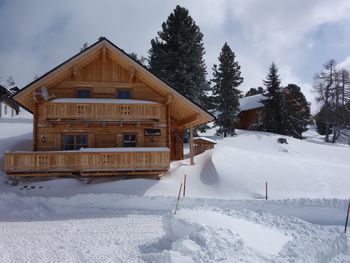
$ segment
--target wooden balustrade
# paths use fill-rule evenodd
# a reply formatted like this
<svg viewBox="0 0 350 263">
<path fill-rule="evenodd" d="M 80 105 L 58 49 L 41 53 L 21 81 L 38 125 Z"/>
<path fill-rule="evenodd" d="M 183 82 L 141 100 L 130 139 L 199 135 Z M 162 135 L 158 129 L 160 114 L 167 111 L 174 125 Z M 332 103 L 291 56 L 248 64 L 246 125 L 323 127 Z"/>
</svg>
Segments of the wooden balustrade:
<svg viewBox="0 0 350 263">
<path fill-rule="evenodd" d="M 66 172 L 77 173 L 118 172 L 128 172 L 164 171 L 168 170 L 170 162 L 169 156 L 169 152 L 162 149 L 157 151 L 154 147 L 152 151 L 142 151 L 130 152 L 128 147 L 124 152 L 121 148 L 118 152 L 110 151 L 94 152 L 74 151 L 19 152 L 5 153 L 5 171 L 8 175 L 15 174 L 21 176 L 33 176 L 40 173 L 48 176 L 53 173 L 60 173 L 64 174 Z"/>
<path fill-rule="evenodd" d="M 43 109 L 40 113 L 44 119 L 53 120 L 60 120 L 64 119 L 77 120 L 105 121 L 110 120 L 127 121 L 161 120 L 161 104 L 114 104 L 100 103 L 102 104 L 94 103 L 61 103 L 49 102 L 42 105 Z"/>
</svg>

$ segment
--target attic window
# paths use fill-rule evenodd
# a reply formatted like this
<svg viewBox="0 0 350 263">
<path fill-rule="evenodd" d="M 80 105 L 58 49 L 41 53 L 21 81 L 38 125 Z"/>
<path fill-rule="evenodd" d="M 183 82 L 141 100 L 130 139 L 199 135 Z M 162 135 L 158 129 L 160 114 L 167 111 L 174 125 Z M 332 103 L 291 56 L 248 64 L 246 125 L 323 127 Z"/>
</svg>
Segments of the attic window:
<svg viewBox="0 0 350 263">
<path fill-rule="evenodd" d="M 131 97 L 131 91 L 126 89 L 127 90 L 117 90 L 117 99 L 130 99 Z"/>
<path fill-rule="evenodd" d="M 76 89 L 76 97 L 79 98 L 90 98 L 91 96 L 91 90 L 88 88 L 78 88 L 80 89 Z"/>
</svg>

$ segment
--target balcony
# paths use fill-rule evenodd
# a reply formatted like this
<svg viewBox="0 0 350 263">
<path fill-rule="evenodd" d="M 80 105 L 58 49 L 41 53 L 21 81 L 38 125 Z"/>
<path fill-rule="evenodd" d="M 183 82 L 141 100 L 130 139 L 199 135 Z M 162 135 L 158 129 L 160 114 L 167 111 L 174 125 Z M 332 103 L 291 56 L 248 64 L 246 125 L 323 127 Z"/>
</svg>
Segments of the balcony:
<svg viewBox="0 0 350 263">
<path fill-rule="evenodd" d="M 40 111 L 41 117 L 49 121 L 73 120 L 80 121 L 159 121 L 161 118 L 162 105 L 158 103 L 149 101 L 133 100 L 109 99 L 57 99 L 52 101 L 44 103 L 41 107 L 43 107 L 42 111 Z"/>
<path fill-rule="evenodd" d="M 89 148 L 76 151 L 15 152 L 5 153 L 5 172 L 10 176 L 50 176 L 69 175 L 96 176 L 126 174 L 159 174 L 169 169 L 170 162 L 169 155 L 169 149 L 165 147 L 150 147 L 148 148 Z"/>
</svg>

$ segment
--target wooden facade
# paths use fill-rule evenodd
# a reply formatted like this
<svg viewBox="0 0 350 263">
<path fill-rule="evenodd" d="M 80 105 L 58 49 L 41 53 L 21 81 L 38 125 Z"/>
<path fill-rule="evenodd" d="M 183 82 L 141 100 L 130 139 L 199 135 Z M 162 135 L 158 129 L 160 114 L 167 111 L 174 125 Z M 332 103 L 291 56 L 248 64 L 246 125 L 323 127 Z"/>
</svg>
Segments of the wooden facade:
<svg viewBox="0 0 350 263">
<path fill-rule="evenodd" d="M 237 123 L 236 122 L 236 127 L 237 129 L 252 130 L 256 130 L 258 126 L 259 122 L 259 117 L 260 119 L 263 111 L 263 108 L 258 108 L 256 109 L 252 109 L 240 112 L 238 117 L 239 119 Z"/>
<path fill-rule="evenodd" d="M 15 100 L 33 114 L 33 152 L 14 152 L 5 154 L 5 170 L 8 175 L 21 176 L 46 175 L 102 175 L 157 173 L 167 171 L 171 160 L 183 159 L 183 138 L 184 130 L 213 120 L 212 116 L 180 94 L 167 84 L 155 76 L 106 39 L 102 38 L 91 47 L 70 59 L 27 86 L 14 96 Z"/>
<path fill-rule="evenodd" d="M 201 154 L 202 153 L 215 147 L 216 142 L 210 139 L 203 137 L 198 137 L 196 138 L 195 138 L 193 143 L 194 151 L 195 155 Z"/>
<path fill-rule="evenodd" d="M 243 98 L 240 99 L 240 108 L 241 110 L 238 117 L 238 121 L 236 124 L 236 128 L 240 129 L 249 130 L 256 130 L 258 126 L 261 121 L 262 115 L 264 108 L 263 104 L 262 104 L 261 100 L 265 99 L 264 98 L 263 94 L 256 94 L 258 95 L 247 96 Z"/>
</svg>

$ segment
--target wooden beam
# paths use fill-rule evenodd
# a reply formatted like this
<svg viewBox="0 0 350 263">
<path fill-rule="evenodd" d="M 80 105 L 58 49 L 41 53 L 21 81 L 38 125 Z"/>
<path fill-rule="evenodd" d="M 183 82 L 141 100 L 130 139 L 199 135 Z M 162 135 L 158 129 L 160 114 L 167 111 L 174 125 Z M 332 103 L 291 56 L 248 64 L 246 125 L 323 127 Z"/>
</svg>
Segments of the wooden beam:
<svg viewBox="0 0 350 263">
<path fill-rule="evenodd" d="M 107 65 L 106 52 L 106 48 L 104 45 L 102 48 L 102 81 L 105 81 L 107 78 Z"/>
<path fill-rule="evenodd" d="M 79 67 L 76 65 L 74 65 L 73 70 L 73 76 L 75 80 L 79 80 L 80 78 L 80 74 Z"/>
<path fill-rule="evenodd" d="M 194 165 L 194 154 L 193 139 L 193 125 L 191 124 L 189 129 L 190 135 L 190 140 L 189 144 L 190 150 L 190 165 Z"/>
<path fill-rule="evenodd" d="M 200 115 L 199 114 L 195 114 L 191 116 L 179 121 L 177 124 L 178 128 L 180 128 L 188 124 L 189 124 L 193 125 L 191 124 L 196 121 Z"/>
<path fill-rule="evenodd" d="M 117 87 L 115 88 L 122 87 L 129 87 L 134 88 L 141 87 L 145 87 L 147 86 L 143 83 L 122 83 L 110 81 L 104 81 L 106 82 L 98 81 L 62 81 L 55 87 L 65 87 L 69 86 L 80 87 L 78 86 L 87 87 Z"/>
<path fill-rule="evenodd" d="M 132 83 L 134 79 L 136 76 L 136 71 L 134 67 L 132 67 L 130 71 L 129 83 Z"/>
<path fill-rule="evenodd" d="M 172 98 L 171 94 L 167 94 L 169 95 L 166 95 L 162 103 L 162 104 L 166 106 L 170 104 L 171 102 L 171 98 Z"/>
</svg>

